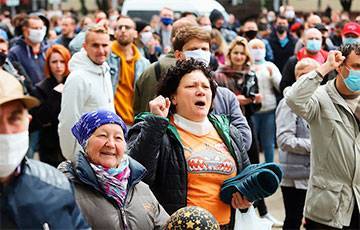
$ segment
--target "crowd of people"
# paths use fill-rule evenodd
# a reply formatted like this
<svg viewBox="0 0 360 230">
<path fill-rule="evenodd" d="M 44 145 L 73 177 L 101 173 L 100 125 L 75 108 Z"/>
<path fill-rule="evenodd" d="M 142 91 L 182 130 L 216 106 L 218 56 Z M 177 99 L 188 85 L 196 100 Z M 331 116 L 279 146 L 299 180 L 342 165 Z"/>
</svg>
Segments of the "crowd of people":
<svg viewBox="0 0 360 230">
<path fill-rule="evenodd" d="M 360 229 L 360 16 L 353 18 L 346 12 L 334 12 L 321 15 L 313 13 L 302 14 L 289 5 L 280 7 L 279 12 L 263 10 L 260 16 L 239 22 L 233 14 L 227 19 L 216 8 L 207 16 L 184 12 L 176 19 L 174 9 L 164 8 L 148 22 L 119 14 L 115 9 L 105 13 L 101 11 L 81 17 L 71 12 L 64 12 L 60 15 L 43 12 L 16 15 L 12 18 L 4 11 L 0 16 L 0 228 L 87 229 L 166 229 L 189 228 L 212 225 L 211 229 L 234 229 L 236 208 L 244 212 L 252 205 L 257 208 L 260 217 L 284 229 Z M 280 185 L 285 209 L 285 220 L 278 220 L 270 214 L 264 198 L 251 202 L 240 192 L 232 193 L 231 205 L 221 200 L 220 191 L 224 181 L 234 177 L 250 165 L 260 163 L 261 151 L 267 164 L 278 159 L 284 175 Z"/>
</svg>

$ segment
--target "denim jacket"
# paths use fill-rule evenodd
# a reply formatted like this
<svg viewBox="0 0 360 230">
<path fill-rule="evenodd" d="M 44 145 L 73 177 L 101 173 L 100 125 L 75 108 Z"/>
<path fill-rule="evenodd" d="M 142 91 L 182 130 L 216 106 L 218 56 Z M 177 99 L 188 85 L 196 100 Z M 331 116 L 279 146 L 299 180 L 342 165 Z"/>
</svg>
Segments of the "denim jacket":
<svg viewBox="0 0 360 230">
<path fill-rule="evenodd" d="M 113 91 L 115 95 L 117 84 L 118 86 L 119 80 L 120 82 L 119 76 L 121 69 L 121 61 L 119 56 L 112 52 L 111 53 L 107 61 L 107 62 L 110 67 L 111 83 L 112 81 Z M 150 64 L 150 63 L 146 58 L 142 57 L 135 63 L 135 70 L 134 87 L 135 89 L 135 84 L 138 79 L 142 73 Z"/>
</svg>

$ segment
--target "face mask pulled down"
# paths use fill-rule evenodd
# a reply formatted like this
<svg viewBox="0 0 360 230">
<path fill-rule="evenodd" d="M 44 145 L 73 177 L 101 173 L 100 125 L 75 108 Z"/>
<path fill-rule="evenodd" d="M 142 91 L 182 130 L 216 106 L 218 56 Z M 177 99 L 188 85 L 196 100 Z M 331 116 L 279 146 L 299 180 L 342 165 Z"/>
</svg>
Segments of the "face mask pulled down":
<svg viewBox="0 0 360 230">
<path fill-rule="evenodd" d="M 27 130 L 21 133 L 11 134 L 0 134 L 0 177 L 6 177 L 10 175 L 16 168 L 19 165 L 26 154 L 29 144 L 29 135 Z"/>
</svg>

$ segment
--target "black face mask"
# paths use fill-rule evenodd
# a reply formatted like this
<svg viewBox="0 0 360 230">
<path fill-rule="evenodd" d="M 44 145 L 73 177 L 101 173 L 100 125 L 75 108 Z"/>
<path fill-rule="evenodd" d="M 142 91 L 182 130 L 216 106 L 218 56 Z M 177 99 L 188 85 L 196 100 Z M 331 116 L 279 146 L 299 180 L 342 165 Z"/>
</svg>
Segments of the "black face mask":
<svg viewBox="0 0 360 230">
<path fill-rule="evenodd" d="M 286 32 L 288 28 L 285 26 L 277 26 L 276 29 L 279 34 L 282 34 Z"/>
<path fill-rule="evenodd" d="M 5 63 L 7 56 L 7 54 L 0 52 L 0 66 L 3 66 Z"/>
<path fill-rule="evenodd" d="M 245 37 L 246 37 L 250 40 L 255 38 L 257 34 L 258 31 L 253 30 L 249 30 L 249 31 L 244 32 Z"/>
</svg>

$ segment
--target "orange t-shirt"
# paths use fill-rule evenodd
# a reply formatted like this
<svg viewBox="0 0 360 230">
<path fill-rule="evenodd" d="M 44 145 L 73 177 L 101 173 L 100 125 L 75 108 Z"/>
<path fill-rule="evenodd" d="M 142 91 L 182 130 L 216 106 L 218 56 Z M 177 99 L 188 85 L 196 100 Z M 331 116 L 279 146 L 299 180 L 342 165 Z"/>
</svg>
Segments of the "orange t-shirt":
<svg viewBox="0 0 360 230">
<path fill-rule="evenodd" d="M 116 40 L 112 44 L 112 52 L 119 56 L 121 60 L 121 70 L 119 73 L 119 81 L 116 89 L 114 101 L 116 113 L 122 118 L 127 125 L 132 125 L 134 118 L 133 105 L 134 91 L 135 69 L 135 65 L 136 61 L 140 58 L 140 54 L 135 45 L 132 45 L 133 50 L 134 54 L 133 58 L 128 61 L 122 51 L 120 50 L 119 45 Z"/>
<path fill-rule="evenodd" d="M 220 225 L 228 224 L 230 222 L 231 210 L 230 205 L 223 202 L 220 198 L 220 192 L 221 186 L 225 180 L 235 176 L 237 171 L 235 161 L 215 129 L 213 127 L 210 133 L 203 136 L 198 136 L 188 132 L 178 126 L 175 125 L 179 133 L 184 150 L 185 158 L 187 162 L 188 179 L 187 206 L 198 206 L 206 209 L 214 215 Z"/>
</svg>

